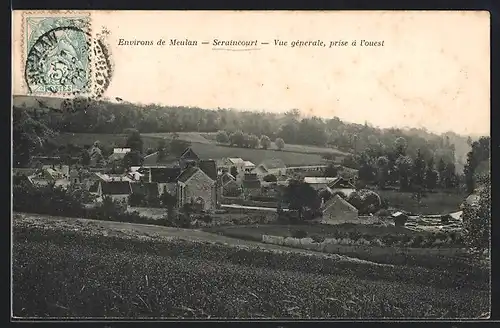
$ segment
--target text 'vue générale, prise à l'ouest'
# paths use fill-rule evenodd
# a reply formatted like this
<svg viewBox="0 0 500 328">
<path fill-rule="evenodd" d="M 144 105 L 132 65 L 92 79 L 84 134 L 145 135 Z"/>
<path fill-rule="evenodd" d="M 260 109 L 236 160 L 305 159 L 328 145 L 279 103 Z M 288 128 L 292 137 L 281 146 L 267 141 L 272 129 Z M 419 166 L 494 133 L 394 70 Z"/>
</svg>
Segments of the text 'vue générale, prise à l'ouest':
<svg viewBox="0 0 500 328">
<path fill-rule="evenodd" d="M 190 47 L 204 45 L 211 46 L 215 48 L 220 47 L 224 47 L 253 48 L 263 46 L 288 47 L 290 48 L 323 47 L 327 48 L 346 47 L 381 47 L 385 46 L 385 40 L 370 40 L 360 39 L 346 40 L 342 39 L 334 40 L 322 40 L 318 39 L 304 40 L 281 40 L 283 39 L 264 40 L 260 41 L 256 39 L 240 40 L 231 39 L 227 40 L 216 39 L 210 40 L 198 40 L 183 38 L 159 39 L 155 41 L 151 40 L 139 40 L 135 39 L 131 40 L 121 38 L 117 41 L 119 46 L 162 46 L 185 47 Z"/>
</svg>

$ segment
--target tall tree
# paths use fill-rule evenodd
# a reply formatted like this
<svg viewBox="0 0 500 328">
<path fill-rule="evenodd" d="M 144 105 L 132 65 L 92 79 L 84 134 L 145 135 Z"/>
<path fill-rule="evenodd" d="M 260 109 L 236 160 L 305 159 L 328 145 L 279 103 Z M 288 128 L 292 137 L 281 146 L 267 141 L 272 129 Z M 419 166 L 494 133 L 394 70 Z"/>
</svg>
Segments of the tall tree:
<svg viewBox="0 0 500 328">
<path fill-rule="evenodd" d="M 434 168 L 434 158 L 430 157 L 427 163 L 427 166 L 425 176 L 425 184 L 426 188 L 431 189 L 429 190 L 435 189 L 437 185 L 438 173 Z"/>
<path fill-rule="evenodd" d="M 314 211 L 318 209 L 321 203 L 321 201 L 316 190 L 308 184 L 302 181 L 293 179 L 295 180 L 291 180 L 285 190 L 284 197 L 285 201 L 289 203 L 289 209 L 297 210 L 299 214 L 299 219 L 303 218 L 304 209 L 308 208 Z"/>
<path fill-rule="evenodd" d="M 131 150 L 141 153 L 143 152 L 143 141 L 140 134 L 138 130 L 131 130 L 129 134 L 126 143 L 126 147 L 131 148 Z"/>
<path fill-rule="evenodd" d="M 284 140 L 281 138 L 276 138 L 275 143 L 275 144 L 279 150 L 282 150 L 284 148 L 285 144 Z"/>
<path fill-rule="evenodd" d="M 417 188 L 421 189 L 424 185 L 425 179 L 424 181 L 425 175 L 425 162 L 420 150 L 418 148 L 416 157 L 413 162 L 412 171 L 412 185 Z"/>
<path fill-rule="evenodd" d="M 378 180 L 378 185 L 380 189 L 384 189 L 387 181 L 388 173 L 388 167 L 389 161 L 387 157 L 385 156 L 380 156 L 377 160 Z"/>
<path fill-rule="evenodd" d="M 271 143 L 271 142 L 270 138 L 266 135 L 262 135 L 260 139 L 260 144 L 263 149 L 268 149 L 270 147 Z"/>
<path fill-rule="evenodd" d="M 400 190 L 405 191 L 410 187 L 410 173 L 412 165 L 412 159 L 408 156 L 401 156 L 397 159 L 396 164 L 399 177 L 400 186 Z"/>
</svg>

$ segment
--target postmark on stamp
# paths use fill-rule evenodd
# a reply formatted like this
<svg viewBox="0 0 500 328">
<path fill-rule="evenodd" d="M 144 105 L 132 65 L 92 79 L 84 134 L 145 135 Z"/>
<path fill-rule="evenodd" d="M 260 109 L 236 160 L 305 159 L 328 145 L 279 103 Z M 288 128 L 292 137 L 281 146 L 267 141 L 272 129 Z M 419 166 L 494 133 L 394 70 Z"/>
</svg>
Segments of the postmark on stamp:
<svg viewBox="0 0 500 328">
<path fill-rule="evenodd" d="M 97 37 L 93 37 L 91 26 L 91 16 L 82 12 L 57 13 L 51 12 L 42 12 L 33 14 L 26 14 L 23 19 L 24 31 L 24 52 L 25 56 L 24 79 L 29 94 L 46 94 L 72 96 L 87 96 L 93 98 L 98 98 L 102 95 L 109 84 L 111 73 L 111 67 L 108 50 L 102 41 Z"/>
<path fill-rule="evenodd" d="M 25 79 L 28 90 L 31 94 L 83 94 L 88 93 L 91 83 L 90 69 L 91 65 L 90 50 L 90 16 L 86 15 L 78 16 L 29 16 L 25 17 L 26 57 L 25 70 Z"/>
</svg>

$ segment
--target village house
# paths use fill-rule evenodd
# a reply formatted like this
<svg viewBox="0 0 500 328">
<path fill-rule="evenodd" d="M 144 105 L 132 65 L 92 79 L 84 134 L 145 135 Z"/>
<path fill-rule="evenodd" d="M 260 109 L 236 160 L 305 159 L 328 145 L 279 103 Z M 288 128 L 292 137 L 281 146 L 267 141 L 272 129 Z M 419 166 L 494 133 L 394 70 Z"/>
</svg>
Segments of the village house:
<svg viewBox="0 0 500 328">
<path fill-rule="evenodd" d="M 60 164 L 58 165 L 51 165 L 48 167 L 37 169 L 32 175 L 28 176 L 28 180 L 34 185 L 43 186 L 48 185 L 53 183 L 56 187 L 68 188 L 70 185 L 70 179 L 69 166 Z"/>
<path fill-rule="evenodd" d="M 239 184 L 236 180 L 230 173 L 226 172 L 219 175 L 219 177 L 220 185 L 222 189 L 222 196 L 231 197 L 236 197 L 240 195 L 241 195 L 242 191 L 241 184 Z"/>
<path fill-rule="evenodd" d="M 358 210 L 351 204 L 338 195 L 336 195 L 321 207 L 322 217 L 314 220 L 320 223 L 334 225 L 332 224 L 353 223 L 359 223 Z"/>
<path fill-rule="evenodd" d="M 180 166 L 182 170 L 190 166 L 196 165 L 200 160 L 199 156 L 192 150 L 193 149 L 189 147 L 180 155 L 179 160 L 179 166 Z"/>
<path fill-rule="evenodd" d="M 170 167 L 164 168 L 158 168 L 149 168 L 145 173 L 144 177 L 147 178 L 146 182 L 157 184 L 158 194 L 161 196 L 165 191 L 172 195 L 175 195 L 177 191 L 177 180 L 181 173 L 181 169 L 177 167 L 177 168 Z"/>
<path fill-rule="evenodd" d="M 105 197 L 110 197 L 114 201 L 126 204 L 128 202 L 128 198 L 132 192 L 131 182 L 127 181 L 99 181 L 92 185 L 89 191 L 93 194 L 97 196 L 100 201 Z"/>
<path fill-rule="evenodd" d="M 286 166 L 282 160 L 280 159 L 269 159 L 271 160 L 266 160 L 264 161 L 255 168 L 252 172 L 253 173 L 257 174 L 258 178 L 262 180 L 266 175 L 272 174 L 278 177 L 287 175 L 286 174 Z"/>
<path fill-rule="evenodd" d="M 217 207 L 217 188 L 216 181 L 209 177 L 201 168 L 194 166 L 190 166 L 185 169 L 177 179 L 177 204 L 178 208 L 182 208 L 187 203 L 193 204 L 196 210 L 209 211 L 214 211 Z"/>
<path fill-rule="evenodd" d="M 242 182 L 242 189 L 245 197 L 256 195 L 260 195 L 262 185 L 257 174 L 255 173 L 246 173 Z"/>
<path fill-rule="evenodd" d="M 253 162 L 245 160 L 244 163 L 244 169 L 245 173 L 251 173 L 256 167 L 256 166 Z"/>
</svg>

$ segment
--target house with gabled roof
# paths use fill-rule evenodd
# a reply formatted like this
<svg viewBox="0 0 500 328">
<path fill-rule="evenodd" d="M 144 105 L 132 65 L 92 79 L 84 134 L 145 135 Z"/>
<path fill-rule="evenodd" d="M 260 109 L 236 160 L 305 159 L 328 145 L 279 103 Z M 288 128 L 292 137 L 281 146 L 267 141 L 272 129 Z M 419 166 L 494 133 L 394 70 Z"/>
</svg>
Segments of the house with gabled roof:
<svg viewBox="0 0 500 328">
<path fill-rule="evenodd" d="M 185 168 L 191 165 L 195 165 L 200 159 L 199 157 L 190 146 L 184 150 L 184 152 L 180 155 L 179 159 L 179 163 L 180 167 L 184 169 Z"/>
<path fill-rule="evenodd" d="M 190 166 L 183 170 L 177 180 L 177 205 L 180 209 L 186 204 L 192 204 L 196 210 L 209 211 L 214 211 L 217 207 L 217 185 L 216 180 L 212 180 L 212 178 L 200 168 L 195 166 Z"/>
<path fill-rule="evenodd" d="M 274 159 L 269 159 L 265 160 L 261 163 L 254 169 L 253 168 L 252 172 L 257 174 L 261 180 L 266 175 L 272 174 L 278 177 L 279 176 L 285 176 L 286 174 L 286 166 L 282 160 L 281 159 L 273 158 Z"/>
<path fill-rule="evenodd" d="M 322 206 L 322 217 L 316 220 L 324 224 L 339 224 L 353 222 L 359 222 L 358 211 L 354 206 L 338 195 L 336 195 Z"/>
<path fill-rule="evenodd" d="M 130 181 L 108 181 L 106 182 L 99 182 L 101 186 L 100 187 L 102 197 L 110 197 L 114 201 L 120 202 L 127 203 L 129 195 L 132 193 L 132 189 Z"/>
</svg>

